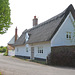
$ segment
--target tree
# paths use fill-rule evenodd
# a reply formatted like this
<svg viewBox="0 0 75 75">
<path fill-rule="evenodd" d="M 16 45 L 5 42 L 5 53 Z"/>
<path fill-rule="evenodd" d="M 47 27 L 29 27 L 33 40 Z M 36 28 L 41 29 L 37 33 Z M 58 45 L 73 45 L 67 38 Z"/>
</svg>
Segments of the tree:
<svg viewBox="0 0 75 75">
<path fill-rule="evenodd" d="M 0 53 L 5 52 L 6 52 L 7 48 L 8 47 L 0 46 Z"/>
<path fill-rule="evenodd" d="M 6 32 L 10 26 L 11 24 L 10 12 L 9 1 L 10 0 L 0 0 L 0 34 L 2 34 Z"/>
</svg>

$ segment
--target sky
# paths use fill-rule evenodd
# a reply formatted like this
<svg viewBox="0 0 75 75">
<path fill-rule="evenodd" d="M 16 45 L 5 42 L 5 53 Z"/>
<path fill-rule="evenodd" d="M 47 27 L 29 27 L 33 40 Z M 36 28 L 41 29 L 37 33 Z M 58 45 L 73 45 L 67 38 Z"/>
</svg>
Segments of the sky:
<svg viewBox="0 0 75 75">
<path fill-rule="evenodd" d="M 35 15 L 38 19 L 38 24 L 39 24 L 47 20 L 48 19 L 49 19 L 54 16 L 60 13 L 66 9 L 71 3 L 74 7 L 75 9 L 75 0 L 9 0 L 11 12 L 11 22 L 13 23 L 6 33 L 2 35 L 0 33 L 0 46 L 7 46 L 8 43 L 12 38 L 15 34 L 15 29 L 17 26 L 18 30 L 18 36 L 20 36 L 25 29 L 29 29 L 33 27 L 33 23 L 32 20 L 34 17 Z"/>
</svg>

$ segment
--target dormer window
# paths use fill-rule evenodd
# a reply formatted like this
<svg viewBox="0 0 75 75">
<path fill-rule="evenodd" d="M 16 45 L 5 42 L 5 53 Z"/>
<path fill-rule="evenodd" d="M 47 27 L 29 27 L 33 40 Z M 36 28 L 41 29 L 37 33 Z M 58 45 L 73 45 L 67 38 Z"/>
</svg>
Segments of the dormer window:
<svg viewBox="0 0 75 75">
<path fill-rule="evenodd" d="M 28 41 L 29 37 L 28 33 L 26 33 L 25 37 L 26 43 Z"/>
</svg>

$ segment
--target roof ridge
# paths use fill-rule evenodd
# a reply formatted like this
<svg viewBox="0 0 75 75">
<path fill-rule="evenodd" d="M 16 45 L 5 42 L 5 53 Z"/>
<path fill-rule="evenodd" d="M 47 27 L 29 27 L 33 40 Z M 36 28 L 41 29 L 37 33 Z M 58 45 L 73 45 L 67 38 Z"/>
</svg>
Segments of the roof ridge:
<svg viewBox="0 0 75 75">
<path fill-rule="evenodd" d="M 62 12 L 61 13 L 37 25 L 38 25 L 29 29 L 27 31 L 31 31 L 31 30 L 35 29 L 43 25 L 46 25 L 48 23 L 52 22 L 53 21 L 59 18 L 59 17 L 62 17 L 64 13 L 63 14 L 61 14 Z M 61 16 L 59 16 L 61 14 Z M 63 11 L 64 12 L 64 11 Z M 58 17 L 57 17 L 58 16 Z M 55 18 L 54 18 L 55 17 Z"/>
<path fill-rule="evenodd" d="M 62 17 L 64 13 L 66 13 L 66 11 L 68 11 L 71 10 L 71 8 L 73 8 L 73 5 L 71 4 L 64 11 L 52 17 L 52 18 L 46 20 L 45 21 L 39 24 L 36 26 L 29 29 L 25 29 L 25 31 L 22 33 L 27 32 L 33 30 L 41 26 L 51 22 L 59 18 L 59 17 Z M 62 15 L 61 13 L 63 13 Z M 63 13 L 63 12 L 65 12 Z M 70 8 L 70 9 L 69 8 Z M 69 10 L 68 10 L 69 9 Z M 59 16 L 60 15 L 60 16 Z M 55 18 L 54 18 L 55 17 Z"/>
<path fill-rule="evenodd" d="M 72 12 L 73 16 L 75 16 L 75 13 L 73 12 L 75 12 L 73 7 L 71 3 L 64 11 L 53 17 L 39 24 L 38 25 L 27 30 L 27 29 L 22 32 L 22 34 L 16 42 L 15 46 L 16 45 L 22 45 L 26 43 L 30 43 L 39 42 L 46 41 L 50 41 L 58 30 L 62 24 L 69 13 L 70 12 Z M 31 34 L 30 37 L 30 39 L 26 42 L 25 43 L 25 39 L 24 36 L 25 38 L 25 33 L 27 33 Z M 47 24 L 48 23 L 50 24 Z M 47 26 L 46 27 L 46 25 L 47 25 Z"/>
</svg>

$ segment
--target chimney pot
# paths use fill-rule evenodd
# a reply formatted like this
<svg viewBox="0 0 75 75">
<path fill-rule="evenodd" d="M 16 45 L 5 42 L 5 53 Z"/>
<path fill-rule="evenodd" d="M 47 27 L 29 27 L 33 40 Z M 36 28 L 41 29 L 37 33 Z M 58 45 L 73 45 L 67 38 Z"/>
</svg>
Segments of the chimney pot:
<svg viewBox="0 0 75 75">
<path fill-rule="evenodd" d="M 36 19 L 36 16 L 34 16 L 34 19 Z"/>
<path fill-rule="evenodd" d="M 38 24 L 38 20 L 35 15 L 33 21 L 33 26 L 39 25 Z"/>
</svg>

